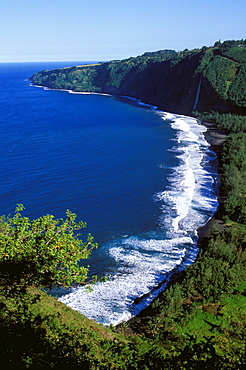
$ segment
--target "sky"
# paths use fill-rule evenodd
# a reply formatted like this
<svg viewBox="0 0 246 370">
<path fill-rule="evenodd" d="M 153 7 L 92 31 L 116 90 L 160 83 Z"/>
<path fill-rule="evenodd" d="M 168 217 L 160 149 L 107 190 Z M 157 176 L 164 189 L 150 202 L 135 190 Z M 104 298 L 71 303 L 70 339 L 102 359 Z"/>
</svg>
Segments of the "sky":
<svg viewBox="0 0 246 370">
<path fill-rule="evenodd" d="M 106 61 L 140 55 L 147 51 L 155 51 L 163 49 L 173 49 L 177 51 L 199 48 L 203 46 L 212 46 L 216 41 L 246 39 L 246 0 L 240 0 L 80 0 L 0 0 L 0 62 L 76 61 Z"/>
</svg>

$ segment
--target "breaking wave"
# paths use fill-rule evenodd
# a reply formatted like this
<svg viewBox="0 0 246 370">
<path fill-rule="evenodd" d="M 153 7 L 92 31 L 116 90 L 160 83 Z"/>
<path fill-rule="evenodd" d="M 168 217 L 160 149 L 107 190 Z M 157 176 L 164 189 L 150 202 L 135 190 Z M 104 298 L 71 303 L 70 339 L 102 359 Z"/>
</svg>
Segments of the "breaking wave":
<svg viewBox="0 0 246 370">
<path fill-rule="evenodd" d="M 218 203 L 217 196 L 216 168 L 210 163 L 217 158 L 215 153 L 209 149 L 209 145 L 204 136 L 206 129 L 195 119 L 190 117 L 162 112 L 152 109 L 153 114 L 158 114 L 163 120 L 163 124 L 169 124 L 174 131 L 172 153 L 178 160 L 178 165 L 173 168 L 169 168 L 168 185 L 164 190 L 153 195 L 153 201 L 159 205 L 161 212 L 157 229 L 140 235 L 132 236 L 121 236 L 108 241 L 105 247 L 108 255 L 114 262 L 107 274 L 108 280 L 95 285 L 92 292 L 88 292 L 85 287 L 79 287 L 72 289 L 69 293 L 62 296 L 59 300 L 90 318 L 105 325 L 116 324 L 129 319 L 148 306 L 155 297 L 165 288 L 171 273 L 175 269 L 181 270 L 195 261 L 198 252 L 197 243 L 197 229 L 202 226 L 210 219 L 217 208 Z M 161 168 L 166 168 L 166 164 L 156 164 Z"/>
</svg>

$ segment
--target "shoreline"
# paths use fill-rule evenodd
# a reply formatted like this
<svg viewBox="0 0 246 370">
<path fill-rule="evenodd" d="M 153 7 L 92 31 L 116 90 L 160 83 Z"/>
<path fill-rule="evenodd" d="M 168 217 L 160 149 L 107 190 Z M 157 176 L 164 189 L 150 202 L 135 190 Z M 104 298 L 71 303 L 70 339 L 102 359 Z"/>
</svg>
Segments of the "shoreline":
<svg viewBox="0 0 246 370">
<path fill-rule="evenodd" d="M 152 305 L 164 291 L 177 281 L 181 281 L 185 274 L 185 269 L 180 269 L 180 264 L 171 271 L 167 273 L 165 279 L 152 289 L 154 291 L 162 289 L 149 305 L 134 316 L 127 320 L 115 325 L 116 328 L 121 327 L 122 323 L 129 324 L 130 328 L 133 328 L 137 322 L 141 321 L 148 317 L 153 315 L 153 310 Z M 203 133 L 205 139 L 209 145 L 209 149 L 216 153 L 217 159 L 219 162 L 222 145 L 228 135 L 225 134 L 218 129 L 214 123 L 206 122 L 194 116 L 190 115 L 190 117 L 195 118 L 197 122 L 208 129 Z M 198 238 L 196 246 L 200 251 L 205 245 L 208 238 L 209 238 L 214 227 L 219 230 L 223 230 L 224 226 L 223 222 L 218 218 L 218 214 L 221 203 L 221 198 L 219 193 L 218 202 L 218 208 L 212 217 L 208 220 L 206 224 L 196 229 Z M 30 86 L 43 88 L 44 90 L 61 91 L 75 94 L 88 95 L 92 94 L 99 95 L 104 95 L 108 96 L 121 97 L 136 101 L 139 104 L 148 106 L 155 110 L 165 113 L 178 114 L 171 112 L 165 112 L 157 107 L 144 102 L 138 99 L 123 95 L 118 95 L 94 92 L 80 92 L 64 89 L 53 89 L 43 86 L 30 84 Z M 147 293 L 134 299 L 133 306 L 137 305 L 151 293 Z M 135 332 L 130 329 L 132 334 Z M 196 259 L 191 263 L 195 263 Z M 199 255 L 199 251 L 197 255 Z"/>
<path fill-rule="evenodd" d="M 223 144 L 226 139 L 228 135 L 219 130 L 214 123 L 200 122 L 208 129 L 204 134 L 207 141 L 210 145 L 211 150 L 212 150 L 216 153 L 218 162 L 218 175 L 220 175 L 220 160 L 222 149 Z M 220 212 L 222 201 L 221 193 L 219 190 L 218 206 L 217 210 L 210 220 L 202 227 L 197 230 L 199 238 L 198 239 L 198 248 L 202 248 L 207 238 L 209 238 L 211 234 L 213 228 L 219 229 L 217 230 L 221 232 L 224 228 L 224 224 L 220 217 Z"/>
<path fill-rule="evenodd" d="M 138 327 L 146 322 L 155 315 L 155 310 L 153 307 L 154 302 L 161 296 L 161 294 L 173 284 L 177 282 L 181 282 L 185 275 L 185 269 L 179 271 L 178 266 L 173 269 L 159 285 L 162 285 L 166 284 L 166 288 L 161 292 L 158 295 L 150 304 L 150 305 L 124 323 L 122 323 L 127 325 L 127 327 L 124 331 L 126 335 L 133 335 L 138 332 Z M 198 237 L 197 246 L 199 250 L 198 256 L 202 249 L 206 248 L 207 242 L 211 234 L 213 229 L 215 228 L 219 231 L 223 230 L 225 226 L 223 222 L 219 217 L 221 205 L 221 196 L 219 192 L 218 207 L 212 218 L 208 220 L 206 224 L 198 228 L 197 231 Z M 201 122 L 201 124 L 205 126 L 207 130 L 204 134 L 206 140 L 210 145 L 210 149 L 216 153 L 218 161 L 220 160 L 220 155 L 222 148 L 222 146 L 228 135 L 220 131 L 214 123 Z M 121 323 L 115 327 L 121 329 Z"/>
</svg>

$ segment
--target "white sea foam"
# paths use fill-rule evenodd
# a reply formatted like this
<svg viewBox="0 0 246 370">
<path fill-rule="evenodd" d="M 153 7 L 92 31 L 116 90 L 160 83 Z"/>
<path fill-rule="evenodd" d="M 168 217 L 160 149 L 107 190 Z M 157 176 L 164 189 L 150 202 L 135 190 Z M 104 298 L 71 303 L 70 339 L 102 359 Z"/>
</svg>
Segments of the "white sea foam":
<svg viewBox="0 0 246 370">
<path fill-rule="evenodd" d="M 93 292 L 88 293 L 84 287 L 75 288 L 72 292 L 61 297 L 60 300 L 88 317 L 106 325 L 115 324 L 127 320 L 147 306 L 167 284 L 160 284 L 174 268 L 182 269 L 195 261 L 198 251 L 196 246 L 197 238 L 196 229 L 204 224 L 216 210 L 217 204 L 216 192 L 213 187 L 215 179 L 210 167 L 206 168 L 206 163 L 208 162 L 209 146 L 204 137 L 205 127 L 201 126 L 194 118 L 156 111 L 164 120 L 168 124 L 175 130 L 173 151 L 179 162 L 178 166 L 170 171 L 168 188 L 163 191 L 153 195 L 153 200 L 159 202 L 162 213 L 159 222 L 161 230 L 152 233 L 130 237 L 122 237 L 109 242 L 107 244 L 109 256 L 115 263 L 115 268 L 108 272 L 108 280 L 95 286 Z"/>
<path fill-rule="evenodd" d="M 217 198 L 213 190 L 214 175 L 204 168 L 204 163 L 209 150 L 209 146 L 204 137 L 205 127 L 199 124 L 196 119 L 190 117 L 167 114 L 158 112 L 162 117 L 171 121 L 171 127 L 176 130 L 176 136 L 178 145 L 174 145 L 172 150 L 177 153 L 177 157 L 180 161 L 180 165 L 174 169 L 169 178 L 170 186 L 163 192 L 156 194 L 155 199 L 162 202 L 163 215 L 161 221 L 162 225 L 167 224 L 172 227 L 171 232 L 182 232 L 193 231 L 204 224 L 216 209 L 217 205 Z M 169 212 L 171 207 L 174 212 Z"/>
<path fill-rule="evenodd" d="M 106 325 L 119 323 L 125 319 L 129 319 L 134 313 L 145 307 L 149 303 L 146 300 L 139 305 L 131 308 L 133 301 L 138 297 L 147 294 L 163 280 L 166 273 L 171 270 L 178 264 L 180 264 L 185 254 L 185 245 L 191 242 L 190 238 L 186 237 L 176 240 L 146 240 L 135 237 L 115 241 L 110 248 L 110 256 L 114 258 L 119 267 L 113 275 L 109 276 L 109 280 L 94 287 L 93 292 L 87 293 L 84 288 L 77 288 L 71 293 L 61 298 L 61 301 L 91 318 Z M 176 247 L 182 243 L 183 247 Z"/>
</svg>

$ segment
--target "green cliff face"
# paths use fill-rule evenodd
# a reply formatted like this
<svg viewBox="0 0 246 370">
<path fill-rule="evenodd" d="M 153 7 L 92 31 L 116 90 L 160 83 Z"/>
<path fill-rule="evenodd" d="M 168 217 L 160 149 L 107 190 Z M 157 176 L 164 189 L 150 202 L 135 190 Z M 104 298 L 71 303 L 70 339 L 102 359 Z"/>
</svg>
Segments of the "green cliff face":
<svg viewBox="0 0 246 370">
<path fill-rule="evenodd" d="M 217 42 L 213 47 L 177 52 L 170 50 L 166 50 L 150 53 L 146 53 L 140 56 L 123 60 L 54 70 L 50 71 L 42 71 L 35 74 L 30 78 L 33 84 L 44 86 L 55 89 L 66 89 L 76 91 L 99 92 L 119 95 L 125 95 L 137 98 L 154 105 L 163 110 L 185 114 L 190 114 L 195 110 L 199 112 L 208 111 L 217 111 L 221 113 L 230 112 L 240 114 L 246 114 L 246 40 L 239 41 L 227 41 L 223 43 Z"/>
</svg>

